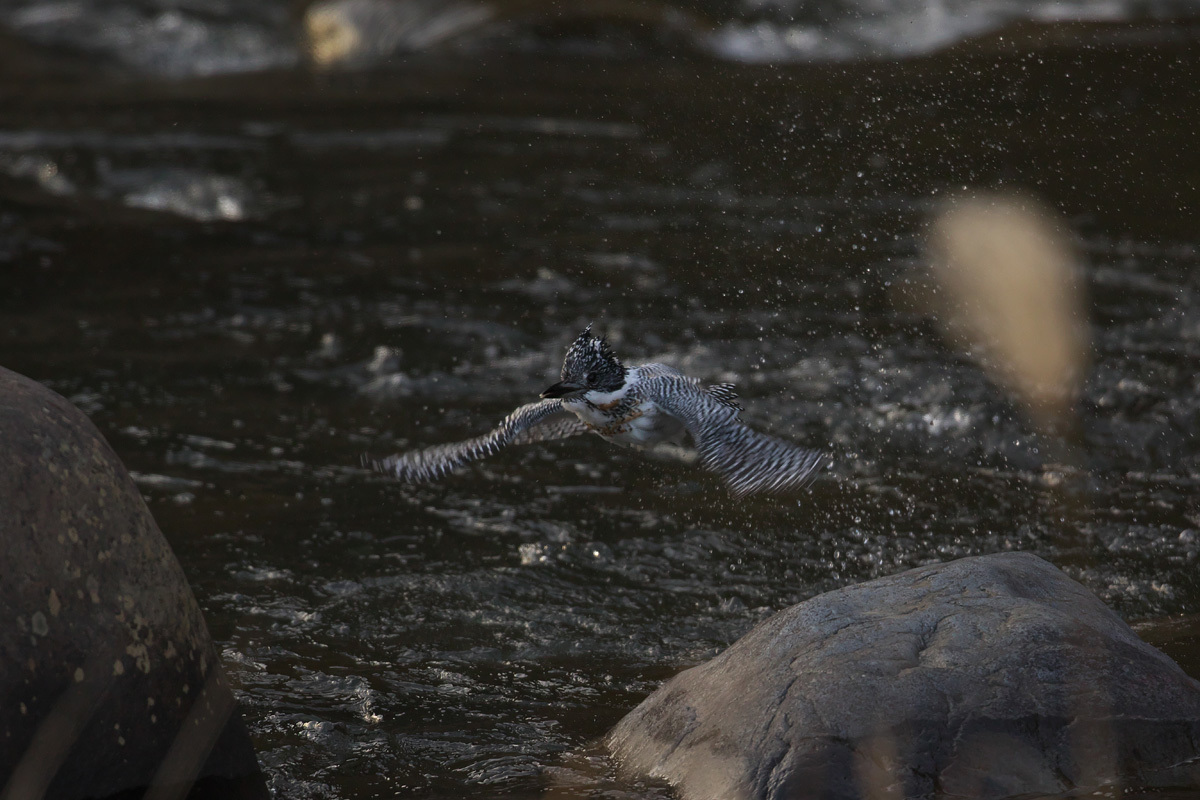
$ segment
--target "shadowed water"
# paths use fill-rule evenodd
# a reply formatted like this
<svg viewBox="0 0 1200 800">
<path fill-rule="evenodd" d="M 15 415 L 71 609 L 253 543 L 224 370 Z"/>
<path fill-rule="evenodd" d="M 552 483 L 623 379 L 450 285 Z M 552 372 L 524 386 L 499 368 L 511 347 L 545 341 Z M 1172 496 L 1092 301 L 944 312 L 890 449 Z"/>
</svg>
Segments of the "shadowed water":
<svg viewBox="0 0 1200 800">
<path fill-rule="evenodd" d="M 548 788 L 613 797 L 667 797 L 663 787 L 622 784 L 590 744 L 667 677 L 718 652 L 771 612 L 820 592 L 932 561 L 1019 548 L 1050 558 L 1130 620 L 1200 613 L 1200 298 L 1200 243 L 1194 226 L 1199 169 L 1196 38 L 1184 27 L 1047 28 L 1014 45 L 994 38 L 921 61 L 778 68 L 663 57 L 647 61 L 512 53 L 411 59 L 395 72 L 319 77 L 295 72 L 171 84 L 58 75 L 27 92 L 15 78 L 4 83 L 0 131 L 0 363 L 44 381 L 88 412 L 127 463 L 188 574 L 235 683 L 264 765 L 281 796 L 308 798 L 541 796 Z M 1094 358 L 1081 405 L 1084 470 L 1063 466 L 980 368 L 942 343 L 933 324 L 912 312 L 926 214 L 939 198 L 966 185 L 1028 187 L 1062 210 L 1078 233 L 1093 318 Z M 831 454 L 835 466 L 800 498 L 731 500 L 719 481 L 675 454 L 642 455 L 590 438 L 509 451 L 431 486 L 403 486 L 360 468 L 361 458 L 478 435 L 555 380 L 567 343 L 592 321 L 626 362 L 664 361 L 708 382 L 736 382 L 753 425 Z M 1196 675 L 1195 624 L 1180 633 L 1164 621 L 1151 628 Z"/>
</svg>

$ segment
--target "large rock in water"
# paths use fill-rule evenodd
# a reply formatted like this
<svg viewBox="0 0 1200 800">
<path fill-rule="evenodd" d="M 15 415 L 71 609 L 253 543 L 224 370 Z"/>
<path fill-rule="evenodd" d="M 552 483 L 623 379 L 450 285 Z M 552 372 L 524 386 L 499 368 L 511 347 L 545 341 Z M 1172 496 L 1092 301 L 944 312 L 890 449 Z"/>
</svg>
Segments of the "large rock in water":
<svg viewBox="0 0 1200 800">
<path fill-rule="evenodd" d="M 1140 640 L 1123 621 L 1083 587 L 1037 556 L 1013 553 L 972 558 L 925 567 L 824 594 L 774 615 L 709 663 L 678 674 L 621 721 L 606 741 L 626 770 L 669 780 L 685 800 L 757 798 L 897 798 L 942 794 L 986 798 L 1052 793 L 1122 781 L 1142 786 L 1200 786 L 1200 685 L 1163 654 Z"/>
<path fill-rule="evenodd" d="M 265 798 L 268 794 L 246 730 L 222 671 L 202 616 L 179 565 L 122 464 L 86 416 L 61 397 L 27 378 L 0 368 L 0 565 L 0 795 L 7 799 L 48 797 L 63 800 L 131 795 L 181 798 L 196 780 L 194 797 Z"/>
</svg>

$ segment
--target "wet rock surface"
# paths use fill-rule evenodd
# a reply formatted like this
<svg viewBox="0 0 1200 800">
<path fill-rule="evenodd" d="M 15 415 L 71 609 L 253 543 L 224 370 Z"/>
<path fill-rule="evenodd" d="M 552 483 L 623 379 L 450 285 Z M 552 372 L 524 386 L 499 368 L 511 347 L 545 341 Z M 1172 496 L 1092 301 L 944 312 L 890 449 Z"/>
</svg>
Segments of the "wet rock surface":
<svg viewBox="0 0 1200 800">
<path fill-rule="evenodd" d="M 772 616 L 712 661 L 675 676 L 614 728 L 606 741 L 627 770 L 669 780 L 685 798 L 839 798 L 943 794 L 996 798 L 1094 788 L 1123 781 L 1142 786 L 1200 786 L 1200 685 L 1162 653 L 1147 644 L 1085 588 L 1036 555 L 1014 553 L 975 557 L 921 568 L 823 594 Z"/>
<path fill-rule="evenodd" d="M 254 752 L 199 609 L 180 567 L 125 469 L 90 421 L 66 400 L 25 377 L 0 368 L 0 440 L 5 456 L 0 472 L 0 563 L 5 564 L 0 599 L 0 782 L 10 797 L 101 798 L 155 784 L 178 785 L 200 778 L 203 797 L 266 797 Z"/>
</svg>

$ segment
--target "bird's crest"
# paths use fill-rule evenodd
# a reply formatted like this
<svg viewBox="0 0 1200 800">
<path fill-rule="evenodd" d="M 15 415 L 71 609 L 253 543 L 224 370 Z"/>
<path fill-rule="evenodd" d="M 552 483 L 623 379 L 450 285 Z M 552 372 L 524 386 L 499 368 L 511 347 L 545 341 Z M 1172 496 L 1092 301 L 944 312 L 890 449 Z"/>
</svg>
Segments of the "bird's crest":
<svg viewBox="0 0 1200 800">
<path fill-rule="evenodd" d="M 623 376 L 625 369 L 604 337 L 591 336 L 592 325 L 590 323 L 574 341 L 568 349 L 564 361 L 561 376 L 564 381 L 597 369 L 607 373 L 614 373 Z"/>
</svg>

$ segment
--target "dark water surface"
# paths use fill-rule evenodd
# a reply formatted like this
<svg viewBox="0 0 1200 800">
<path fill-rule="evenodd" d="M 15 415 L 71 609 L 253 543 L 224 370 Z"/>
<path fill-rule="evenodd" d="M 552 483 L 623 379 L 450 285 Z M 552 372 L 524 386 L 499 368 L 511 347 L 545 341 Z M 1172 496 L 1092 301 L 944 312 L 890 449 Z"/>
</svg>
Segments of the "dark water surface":
<svg viewBox="0 0 1200 800">
<path fill-rule="evenodd" d="M 127 462 L 190 578 L 236 685 L 265 768 L 282 796 L 308 798 L 539 796 L 550 789 L 609 797 L 665 797 L 663 787 L 620 784 L 590 744 L 669 675 L 712 656 L 773 611 L 826 590 L 933 561 L 1011 549 L 1031 550 L 1062 566 L 1130 620 L 1160 619 L 1144 630 L 1199 675 L 1197 635 L 1200 606 L 1200 90 L 1200 34 L 1186 24 L 1023 27 L 920 60 L 802 66 L 750 66 L 681 55 L 633 58 L 486 52 L 415 57 L 387 72 L 317 76 L 289 71 L 178 82 L 106 77 L 10 58 L 0 84 L 0 363 L 45 382 L 85 409 Z M 1032 189 L 1062 211 L 1078 232 L 1094 317 L 1095 357 L 1081 409 L 1088 474 L 1048 462 L 1048 449 L 981 369 L 943 345 L 929 322 L 903 308 L 928 209 L 964 185 Z M 719 482 L 670 454 L 648 457 L 588 439 L 511 451 L 433 486 L 407 487 L 359 469 L 360 457 L 479 434 L 554 380 L 566 343 L 592 321 L 628 362 L 663 360 L 707 381 L 736 381 L 755 425 L 831 453 L 836 466 L 799 500 L 729 500 Z"/>
</svg>

